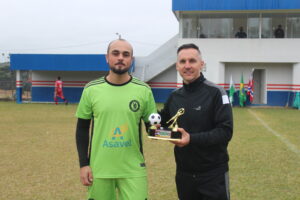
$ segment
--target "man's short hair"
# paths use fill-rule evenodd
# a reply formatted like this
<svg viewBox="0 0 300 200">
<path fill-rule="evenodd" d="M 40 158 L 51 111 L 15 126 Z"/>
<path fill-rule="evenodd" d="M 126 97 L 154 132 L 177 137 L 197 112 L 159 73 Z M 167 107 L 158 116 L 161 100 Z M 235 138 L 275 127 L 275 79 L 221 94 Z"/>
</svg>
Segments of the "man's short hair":
<svg viewBox="0 0 300 200">
<path fill-rule="evenodd" d="M 118 39 L 114 40 L 109 43 L 107 49 L 107 54 L 109 54 L 110 47 L 113 42 L 118 41 L 123 41 L 128 43 L 131 47 L 131 52 L 133 56 L 133 48 L 131 44 L 126 40 L 121 38 Z"/>
<path fill-rule="evenodd" d="M 199 52 L 200 56 L 201 54 L 201 53 L 198 46 L 192 43 L 188 43 L 190 44 L 184 44 L 180 46 L 177 50 L 177 55 L 181 50 L 186 49 L 192 49 L 190 48 L 195 49 Z"/>
</svg>

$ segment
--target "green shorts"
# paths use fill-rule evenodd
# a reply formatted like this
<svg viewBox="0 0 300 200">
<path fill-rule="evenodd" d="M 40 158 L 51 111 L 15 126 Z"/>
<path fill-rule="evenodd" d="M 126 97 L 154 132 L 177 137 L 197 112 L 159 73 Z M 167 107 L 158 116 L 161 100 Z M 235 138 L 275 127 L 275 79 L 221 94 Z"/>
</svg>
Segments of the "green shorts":
<svg viewBox="0 0 300 200">
<path fill-rule="evenodd" d="M 118 196 L 118 200 L 147 200 L 148 192 L 147 176 L 144 177 L 124 178 L 97 178 L 93 180 L 93 184 L 88 189 L 88 200 L 116 200 Z"/>
</svg>

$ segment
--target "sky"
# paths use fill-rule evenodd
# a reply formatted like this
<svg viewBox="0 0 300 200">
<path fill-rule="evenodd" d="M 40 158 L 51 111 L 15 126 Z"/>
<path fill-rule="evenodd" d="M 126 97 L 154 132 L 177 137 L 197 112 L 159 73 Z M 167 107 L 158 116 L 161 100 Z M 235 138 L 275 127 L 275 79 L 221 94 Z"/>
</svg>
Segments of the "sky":
<svg viewBox="0 0 300 200">
<path fill-rule="evenodd" d="M 135 56 L 146 56 L 152 52 L 179 32 L 179 24 L 172 10 L 172 0 L 65 0 L 0 0 L 0 62 L 7 61 L 7 58 L 10 53 L 73 54 L 105 54 L 109 42 L 121 36 L 132 44 Z"/>
</svg>

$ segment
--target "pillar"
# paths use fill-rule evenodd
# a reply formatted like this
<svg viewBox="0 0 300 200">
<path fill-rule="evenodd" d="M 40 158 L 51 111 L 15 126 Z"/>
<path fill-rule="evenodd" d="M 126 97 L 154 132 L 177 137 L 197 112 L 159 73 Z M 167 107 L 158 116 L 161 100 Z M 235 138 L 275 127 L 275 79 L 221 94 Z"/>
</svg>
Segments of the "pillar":
<svg viewBox="0 0 300 200">
<path fill-rule="evenodd" d="M 21 72 L 22 71 L 18 70 L 16 72 L 16 103 L 20 103 L 18 104 L 22 103 L 22 91 L 23 83 L 21 79 Z"/>
</svg>

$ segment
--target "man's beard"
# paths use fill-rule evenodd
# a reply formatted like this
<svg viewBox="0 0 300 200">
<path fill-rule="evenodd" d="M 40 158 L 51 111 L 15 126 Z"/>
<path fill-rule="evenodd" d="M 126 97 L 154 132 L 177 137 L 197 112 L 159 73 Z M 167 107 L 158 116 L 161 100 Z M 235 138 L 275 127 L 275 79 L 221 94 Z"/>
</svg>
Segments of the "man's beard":
<svg viewBox="0 0 300 200">
<path fill-rule="evenodd" d="M 111 70 L 115 73 L 119 75 L 121 75 L 127 73 L 129 70 L 129 68 L 122 68 L 124 69 L 119 68 L 119 69 L 115 67 L 110 67 Z"/>
</svg>

